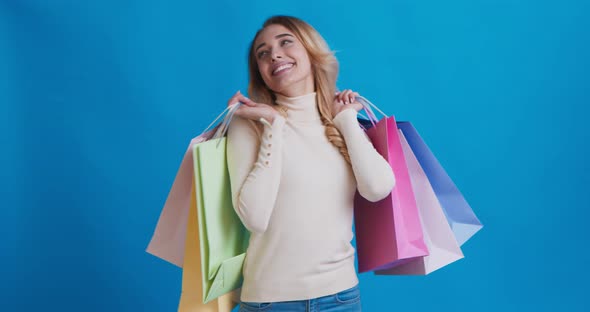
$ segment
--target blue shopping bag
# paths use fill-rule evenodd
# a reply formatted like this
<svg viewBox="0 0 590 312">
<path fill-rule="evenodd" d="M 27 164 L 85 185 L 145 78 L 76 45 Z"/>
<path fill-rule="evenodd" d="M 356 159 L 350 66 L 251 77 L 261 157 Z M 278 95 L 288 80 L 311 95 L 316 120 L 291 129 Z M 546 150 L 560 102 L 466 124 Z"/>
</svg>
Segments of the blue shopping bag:
<svg viewBox="0 0 590 312">
<path fill-rule="evenodd" d="M 447 173 L 432 152 L 418 133 L 414 126 L 409 122 L 397 122 L 398 128 L 402 130 L 413 152 L 427 176 L 430 183 L 441 205 L 458 243 L 462 245 L 483 227 L 473 210 Z"/>
</svg>

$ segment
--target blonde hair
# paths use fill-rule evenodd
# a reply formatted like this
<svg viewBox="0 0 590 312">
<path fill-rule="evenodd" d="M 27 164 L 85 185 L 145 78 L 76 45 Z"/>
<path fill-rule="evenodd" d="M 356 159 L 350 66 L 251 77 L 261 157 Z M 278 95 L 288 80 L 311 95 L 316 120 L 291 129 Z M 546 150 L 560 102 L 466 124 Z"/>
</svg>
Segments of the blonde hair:
<svg viewBox="0 0 590 312">
<path fill-rule="evenodd" d="M 264 82 L 259 70 L 254 49 L 255 42 L 260 33 L 267 27 L 271 25 L 280 25 L 292 32 L 305 48 L 309 56 L 317 100 L 318 109 L 320 113 L 321 120 L 325 127 L 325 133 L 330 143 L 339 149 L 345 160 L 350 164 L 350 159 L 345 142 L 341 134 L 332 122 L 333 118 L 331 108 L 335 96 L 336 88 L 336 82 L 339 66 L 336 58 L 323 38 L 312 26 L 300 19 L 289 16 L 273 16 L 266 20 L 263 24 L 262 28 L 257 32 L 252 41 L 248 52 L 249 74 L 249 82 L 248 91 L 249 95 L 255 102 L 266 103 L 276 106 L 275 102 L 276 98 L 273 92 Z M 279 109 L 279 113 L 286 118 L 286 112 Z"/>
</svg>

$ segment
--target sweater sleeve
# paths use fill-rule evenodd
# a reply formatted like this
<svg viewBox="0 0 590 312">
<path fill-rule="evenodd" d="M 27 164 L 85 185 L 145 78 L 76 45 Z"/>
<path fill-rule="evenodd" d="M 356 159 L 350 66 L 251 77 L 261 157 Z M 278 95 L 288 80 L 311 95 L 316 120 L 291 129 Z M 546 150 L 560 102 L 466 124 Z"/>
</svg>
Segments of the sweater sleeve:
<svg viewBox="0 0 590 312">
<path fill-rule="evenodd" d="M 233 207 L 244 225 L 250 232 L 264 232 L 268 225 L 276 199 L 281 175 L 283 131 L 285 120 L 282 116 L 275 117 L 272 125 L 264 118 L 259 119 L 263 124 L 263 129 L 261 134 L 252 121 L 236 116 L 229 126 L 227 136 L 227 162 L 230 179 Z"/>
<path fill-rule="evenodd" d="M 353 108 L 343 110 L 337 114 L 333 120 L 335 125 L 341 133 L 347 145 L 353 171 L 357 184 L 357 188 L 361 196 L 372 202 L 376 202 L 383 199 L 389 195 L 395 185 L 395 177 L 392 168 L 384 157 L 378 153 L 372 144 L 367 135 L 360 127 L 356 118 L 357 113 Z"/>
</svg>

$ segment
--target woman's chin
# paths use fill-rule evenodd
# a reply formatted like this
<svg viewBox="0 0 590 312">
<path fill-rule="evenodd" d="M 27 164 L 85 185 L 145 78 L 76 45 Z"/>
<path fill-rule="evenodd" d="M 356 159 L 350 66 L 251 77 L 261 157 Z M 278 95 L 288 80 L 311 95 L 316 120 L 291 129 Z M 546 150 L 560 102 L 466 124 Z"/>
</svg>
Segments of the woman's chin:
<svg viewBox="0 0 590 312">
<path fill-rule="evenodd" d="M 276 81 L 271 89 L 272 90 L 277 93 L 285 94 L 289 89 L 293 87 L 293 85 L 294 85 L 292 81 L 288 81 L 283 80 L 279 81 Z"/>
<path fill-rule="evenodd" d="M 297 79 L 291 75 L 287 77 L 283 77 L 280 79 L 272 80 L 273 84 L 270 88 L 273 92 L 288 96 L 291 94 L 296 93 L 297 90 L 300 89 L 304 79 Z"/>
</svg>

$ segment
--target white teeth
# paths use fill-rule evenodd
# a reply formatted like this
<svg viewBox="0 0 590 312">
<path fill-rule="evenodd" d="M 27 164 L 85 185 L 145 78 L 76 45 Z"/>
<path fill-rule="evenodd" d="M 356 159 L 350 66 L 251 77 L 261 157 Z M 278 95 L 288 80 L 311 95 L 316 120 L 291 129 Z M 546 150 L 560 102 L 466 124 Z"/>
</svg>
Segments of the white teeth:
<svg viewBox="0 0 590 312">
<path fill-rule="evenodd" d="M 293 64 L 291 63 L 287 64 L 286 64 L 279 67 L 273 71 L 273 74 L 276 74 L 281 71 L 289 68 L 293 67 Z"/>
</svg>

